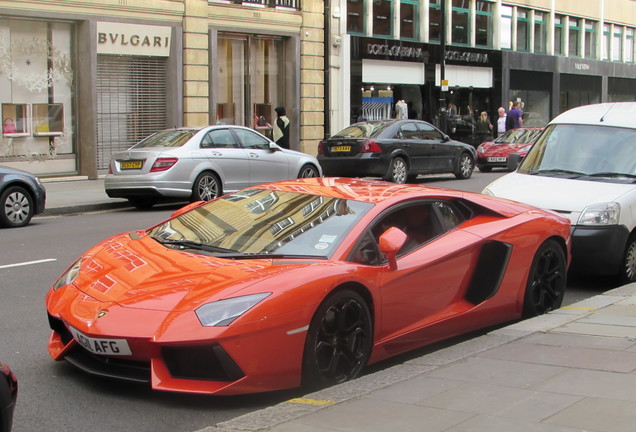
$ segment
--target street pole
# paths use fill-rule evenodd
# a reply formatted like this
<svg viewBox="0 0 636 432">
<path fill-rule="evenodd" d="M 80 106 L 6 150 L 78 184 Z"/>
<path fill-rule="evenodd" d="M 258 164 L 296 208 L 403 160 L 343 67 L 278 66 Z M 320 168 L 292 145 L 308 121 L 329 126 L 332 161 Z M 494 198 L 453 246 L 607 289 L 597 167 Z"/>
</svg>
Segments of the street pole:
<svg viewBox="0 0 636 432">
<path fill-rule="evenodd" d="M 441 49 L 440 72 L 440 100 L 439 98 L 440 106 L 440 128 L 445 133 L 447 133 L 447 127 L 446 96 L 446 91 L 444 90 L 445 76 L 445 63 L 446 41 L 446 0 L 441 0 L 440 8 L 441 7 L 440 39 Z"/>
</svg>

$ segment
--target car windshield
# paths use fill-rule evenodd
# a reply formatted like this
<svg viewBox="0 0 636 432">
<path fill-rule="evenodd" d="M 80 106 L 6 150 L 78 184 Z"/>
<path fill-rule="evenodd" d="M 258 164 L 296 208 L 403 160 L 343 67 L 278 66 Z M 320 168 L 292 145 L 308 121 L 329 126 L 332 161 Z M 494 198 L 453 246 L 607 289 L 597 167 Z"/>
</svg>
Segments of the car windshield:
<svg viewBox="0 0 636 432">
<path fill-rule="evenodd" d="M 589 125 L 558 125 L 549 126 L 534 145 L 519 167 L 518 172 L 526 174 L 564 177 L 588 180 L 619 182 L 633 182 L 636 177 L 636 129 Z"/>
<path fill-rule="evenodd" d="M 143 139 L 143 140 L 133 146 L 134 149 L 156 147 L 180 147 L 188 141 L 192 136 L 198 132 L 198 130 L 184 129 L 172 129 L 160 131 Z"/>
<path fill-rule="evenodd" d="M 166 246 L 182 249 L 192 249 L 217 256 L 229 258 L 306 257 L 327 259 L 360 218 L 372 208 L 374 204 L 344 199 L 303 193 L 256 189 L 248 189 L 224 196 L 176 217 L 148 231 L 149 235 Z"/>
<path fill-rule="evenodd" d="M 527 129 L 514 129 L 506 132 L 495 140 L 495 142 L 500 143 L 516 143 L 531 142 L 530 140 L 533 136 L 535 130 Z"/>
<path fill-rule="evenodd" d="M 351 125 L 334 135 L 333 138 L 370 138 L 375 137 L 390 123 L 386 122 L 372 122 L 370 123 L 358 123 Z"/>
</svg>

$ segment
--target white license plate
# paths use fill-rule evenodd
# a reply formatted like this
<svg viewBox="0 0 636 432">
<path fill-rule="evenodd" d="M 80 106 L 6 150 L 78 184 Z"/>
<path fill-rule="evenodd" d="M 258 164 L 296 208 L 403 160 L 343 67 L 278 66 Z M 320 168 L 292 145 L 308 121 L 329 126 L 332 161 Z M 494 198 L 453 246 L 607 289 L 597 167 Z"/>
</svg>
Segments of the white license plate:
<svg viewBox="0 0 636 432">
<path fill-rule="evenodd" d="M 507 160 L 507 158 L 505 157 L 488 157 L 487 160 L 489 162 L 506 162 Z"/>
<path fill-rule="evenodd" d="M 123 339 L 106 339 L 89 337 L 70 326 L 70 330 L 75 340 L 83 347 L 94 354 L 103 355 L 131 355 L 132 353 L 128 345 L 127 340 Z"/>
</svg>

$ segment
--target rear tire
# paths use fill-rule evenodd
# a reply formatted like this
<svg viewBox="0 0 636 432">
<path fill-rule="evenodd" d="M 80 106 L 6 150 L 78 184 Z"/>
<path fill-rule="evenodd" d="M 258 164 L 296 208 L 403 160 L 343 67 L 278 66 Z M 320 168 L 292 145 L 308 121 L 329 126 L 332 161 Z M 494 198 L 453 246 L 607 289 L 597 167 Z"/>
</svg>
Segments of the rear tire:
<svg viewBox="0 0 636 432">
<path fill-rule="evenodd" d="M 388 181 L 399 184 L 403 184 L 406 183 L 408 169 L 406 161 L 401 157 L 396 157 L 391 160 L 388 168 L 386 173 L 383 178 L 383 180 Z"/>
<path fill-rule="evenodd" d="M 530 270 L 528 278 L 524 297 L 523 314 L 524 317 L 532 317 L 544 314 L 552 310 L 558 309 L 561 305 L 564 297 L 567 275 L 566 260 L 564 252 L 560 245 L 554 240 L 546 240 L 539 248 L 535 254 Z"/>
<path fill-rule="evenodd" d="M 470 178 L 474 169 L 475 164 L 472 156 L 467 153 L 463 153 L 460 157 L 459 164 L 455 173 L 456 178 L 461 179 L 466 179 Z"/>
<path fill-rule="evenodd" d="M 210 201 L 220 196 L 221 192 L 221 183 L 217 176 L 211 172 L 207 171 L 198 175 L 193 185 L 192 197 L 191 199 L 193 202 L 198 201 Z"/>
<path fill-rule="evenodd" d="M 307 165 L 303 165 L 298 175 L 298 178 L 309 178 L 318 177 L 319 173 L 316 167 L 310 164 L 305 164 Z"/>
</svg>

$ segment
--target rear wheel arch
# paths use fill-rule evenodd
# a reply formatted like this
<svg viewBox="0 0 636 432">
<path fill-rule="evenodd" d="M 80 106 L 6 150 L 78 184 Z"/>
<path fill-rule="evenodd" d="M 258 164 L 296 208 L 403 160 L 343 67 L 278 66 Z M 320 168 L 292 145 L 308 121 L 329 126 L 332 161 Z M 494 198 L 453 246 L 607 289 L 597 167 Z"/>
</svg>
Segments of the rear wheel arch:
<svg viewBox="0 0 636 432">
<path fill-rule="evenodd" d="M 192 187 L 192 192 L 191 201 L 208 200 L 203 198 L 204 192 L 200 191 L 200 187 L 199 183 L 203 181 L 206 176 L 211 176 L 216 182 L 217 186 L 217 190 L 215 198 L 221 196 L 223 193 L 223 186 L 221 178 L 217 172 L 212 169 L 204 169 L 196 176 L 193 182 Z"/>
</svg>

